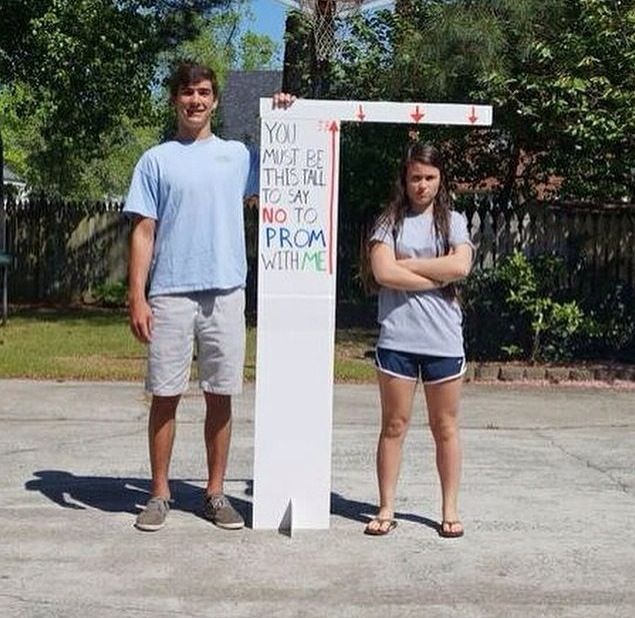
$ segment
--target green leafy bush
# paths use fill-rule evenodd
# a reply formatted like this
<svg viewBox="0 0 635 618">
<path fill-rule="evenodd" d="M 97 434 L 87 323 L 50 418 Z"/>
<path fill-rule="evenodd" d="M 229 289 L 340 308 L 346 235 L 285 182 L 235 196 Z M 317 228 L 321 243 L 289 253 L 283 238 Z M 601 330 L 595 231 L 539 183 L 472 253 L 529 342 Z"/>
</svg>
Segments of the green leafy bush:
<svg viewBox="0 0 635 618">
<path fill-rule="evenodd" d="M 524 312 L 519 313 L 510 300 L 511 291 L 521 295 L 528 293 L 532 286 L 532 275 L 527 263 L 523 262 L 522 256 L 511 256 L 495 267 L 474 272 L 463 285 L 461 293 L 465 317 L 466 348 L 470 357 L 482 360 L 491 359 L 510 359 L 527 357 L 531 345 L 530 324 L 528 317 Z"/>
<path fill-rule="evenodd" d="M 125 281 L 118 281 L 114 282 L 106 282 L 96 287 L 93 291 L 93 297 L 97 304 L 107 307 L 122 307 L 126 306 L 127 298 L 127 286 Z"/>
<path fill-rule="evenodd" d="M 535 361 L 559 361 L 571 359 L 580 351 L 580 334 L 585 323 L 585 315 L 577 301 L 560 299 L 558 282 L 564 271 L 564 265 L 560 259 L 552 256 L 541 256 L 534 260 L 530 260 L 518 251 L 505 258 L 495 267 L 475 273 L 466 283 L 463 294 L 466 319 L 466 337 L 468 351 L 472 357 L 483 359 L 499 359 L 520 358 Z"/>
<path fill-rule="evenodd" d="M 633 288 L 623 283 L 604 285 L 597 288 L 584 300 L 583 305 L 586 315 L 583 327 L 584 341 L 584 347 L 583 351 L 586 356 L 596 358 L 614 358 L 630 362 L 635 362 L 635 296 Z"/>
</svg>

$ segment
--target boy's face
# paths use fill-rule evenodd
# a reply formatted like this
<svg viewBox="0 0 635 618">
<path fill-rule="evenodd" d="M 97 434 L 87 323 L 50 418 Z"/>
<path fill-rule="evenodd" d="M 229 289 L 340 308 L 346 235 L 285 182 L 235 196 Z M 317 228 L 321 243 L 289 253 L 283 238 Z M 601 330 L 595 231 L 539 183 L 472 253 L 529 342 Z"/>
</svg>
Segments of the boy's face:
<svg viewBox="0 0 635 618">
<path fill-rule="evenodd" d="M 218 102 L 213 91 L 212 84 L 209 80 L 204 80 L 185 86 L 180 86 L 175 97 L 173 97 L 172 102 L 176 111 L 178 126 L 191 132 L 199 130 L 209 124 L 211 115 L 217 106 Z"/>
</svg>

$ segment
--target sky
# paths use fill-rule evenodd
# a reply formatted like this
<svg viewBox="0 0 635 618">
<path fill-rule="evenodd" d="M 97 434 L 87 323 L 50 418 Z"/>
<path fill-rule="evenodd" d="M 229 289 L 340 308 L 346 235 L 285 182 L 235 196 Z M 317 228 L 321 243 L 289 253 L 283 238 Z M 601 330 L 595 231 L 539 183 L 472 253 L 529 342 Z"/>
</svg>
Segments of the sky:
<svg viewBox="0 0 635 618">
<path fill-rule="evenodd" d="M 251 0 L 251 9 L 255 17 L 254 22 L 250 25 L 250 29 L 260 34 L 266 34 L 272 38 L 277 43 L 282 44 L 284 31 L 285 17 L 287 8 L 281 3 L 275 0 Z"/>
</svg>

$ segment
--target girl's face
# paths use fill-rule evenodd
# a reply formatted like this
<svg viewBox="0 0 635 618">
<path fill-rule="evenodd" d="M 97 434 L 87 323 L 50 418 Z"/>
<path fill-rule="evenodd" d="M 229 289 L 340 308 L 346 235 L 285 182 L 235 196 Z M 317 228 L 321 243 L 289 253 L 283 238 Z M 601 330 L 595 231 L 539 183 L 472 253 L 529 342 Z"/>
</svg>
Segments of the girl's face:
<svg viewBox="0 0 635 618">
<path fill-rule="evenodd" d="M 441 179 L 440 170 L 434 166 L 414 161 L 408 165 L 406 176 L 406 192 L 412 209 L 418 212 L 424 212 L 427 208 L 431 206 L 439 190 Z"/>
</svg>

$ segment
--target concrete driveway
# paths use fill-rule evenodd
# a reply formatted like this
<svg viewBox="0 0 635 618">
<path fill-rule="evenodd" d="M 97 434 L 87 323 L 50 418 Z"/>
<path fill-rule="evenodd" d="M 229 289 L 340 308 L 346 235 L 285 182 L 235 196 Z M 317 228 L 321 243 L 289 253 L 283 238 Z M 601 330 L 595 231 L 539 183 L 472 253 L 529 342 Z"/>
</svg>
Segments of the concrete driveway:
<svg viewBox="0 0 635 618">
<path fill-rule="evenodd" d="M 54 383 L 0 380 L 0 616 L 71 617 L 213 616 L 218 617 L 516 617 L 630 617 L 635 615 L 633 576 L 635 572 L 635 394 L 634 390 L 466 386 L 462 420 L 465 457 L 461 504 L 466 537 L 447 541 L 435 535 L 439 498 L 431 439 L 421 413 L 408 436 L 399 493 L 397 530 L 383 539 L 363 536 L 363 523 L 376 507 L 374 456 L 378 419 L 377 394 L 373 386 L 336 385 L 334 426 L 331 529 L 327 531 L 299 531 L 290 538 L 273 531 L 221 531 L 197 515 L 203 481 L 202 398 L 194 392 L 181 405 L 172 471 L 174 503 L 167 526 L 158 533 L 140 533 L 132 527 L 134 516 L 147 497 L 146 401 L 138 384 Z M 252 487 L 253 387 L 235 402 L 234 438 L 226 491 L 249 519 Z"/>
</svg>

